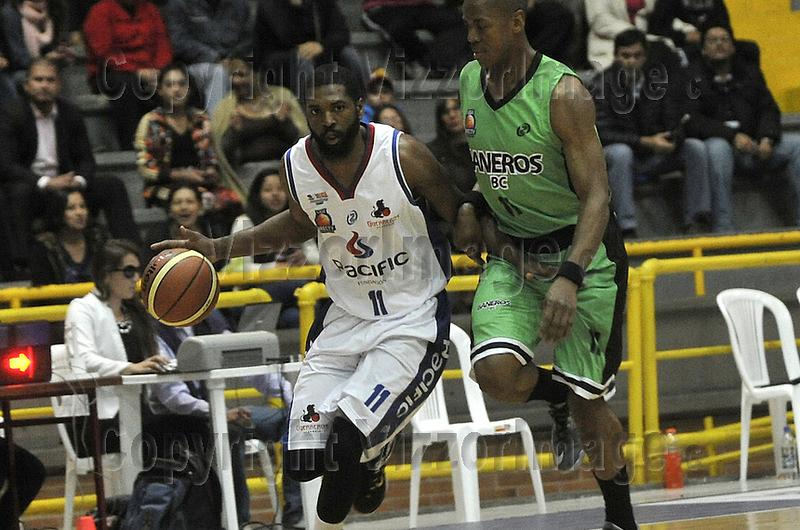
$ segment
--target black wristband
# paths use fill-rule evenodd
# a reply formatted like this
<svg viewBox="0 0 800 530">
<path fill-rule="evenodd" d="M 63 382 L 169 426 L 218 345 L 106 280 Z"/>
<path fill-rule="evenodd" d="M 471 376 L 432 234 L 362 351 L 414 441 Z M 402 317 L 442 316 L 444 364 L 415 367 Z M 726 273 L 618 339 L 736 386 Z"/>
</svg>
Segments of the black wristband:
<svg viewBox="0 0 800 530">
<path fill-rule="evenodd" d="M 584 269 L 576 263 L 569 261 L 565 261 L 559 268 L 558 272 L 556 273 L 556 277 L 563 277 L 574 283 L 578 287 L 582 286 L 585 275 Z"/>
<path fill-rule="evenodd" d="M 462 204 L 467 203 L 471 204 L 475 209 L 477 216 L 480 217 L 486 215 L 491 215 L 491 208 L 481 192 L 475 190 L 471 190 L 465 194 L 464 200 Z"/>
</svg>

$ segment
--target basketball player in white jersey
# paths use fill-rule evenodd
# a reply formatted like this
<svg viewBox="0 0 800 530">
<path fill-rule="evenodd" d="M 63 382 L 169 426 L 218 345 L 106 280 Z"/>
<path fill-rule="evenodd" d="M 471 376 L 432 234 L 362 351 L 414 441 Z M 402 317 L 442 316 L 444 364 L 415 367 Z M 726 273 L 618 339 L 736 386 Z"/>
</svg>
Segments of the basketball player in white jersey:
<svg viewBox="0 0 800 530">
<path fill-rule="evenodd" d="M 165 241 L 154 246 L 155 251 L 177 246 L 199 250 L 213 261 L 279 250 L 316 236 L 330 302 L 318 315 L 309 338 L 310 346 L 296 384 L 290 417 L 285 472 L 301 482 L 324 476 L 317 508 L 318 528 L 340 528 L 351 507 L 366 514 L 378 509 L 386 491 L 383 470 L 390 443 L 437 384 L 446 364 L 450 311 L 444 289 L 451 272 L 448 241 L 438 233 L 428 206 L 452 226 L 463 197 L 444 175 L 441 166 L 422 143 L 386 125 L 360 123 L 363 101 L 362 87 L 355 77 L 343 68 L 326 65 L 319 67 L 305 97 L 305 110 L 311 132 L 285 154 L 279 175 L 291 199 L 289 209 L 250 230 L 213 240 L 183 228 L 184 240 Z"/>
</svg>

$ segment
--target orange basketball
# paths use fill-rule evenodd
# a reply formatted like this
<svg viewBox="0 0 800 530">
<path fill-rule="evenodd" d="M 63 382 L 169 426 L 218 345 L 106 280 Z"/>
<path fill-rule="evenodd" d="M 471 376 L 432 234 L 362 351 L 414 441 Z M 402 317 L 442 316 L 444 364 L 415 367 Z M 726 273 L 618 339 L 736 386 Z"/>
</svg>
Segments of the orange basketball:
<svg viewBox="0 0 800 530">
<path fill-rule="evenodd" d="M 159 321 L 170 326 L 190 326 L 204 319 L 216 305 L 220 291 L 217 274 L 211 262 L 200 253 L 192 250 L 180 248 L 165 250 L 153 258 L 148 264 L 144 271 L 141 282 L 141 298 L 148 312 Z"/>
</svg>

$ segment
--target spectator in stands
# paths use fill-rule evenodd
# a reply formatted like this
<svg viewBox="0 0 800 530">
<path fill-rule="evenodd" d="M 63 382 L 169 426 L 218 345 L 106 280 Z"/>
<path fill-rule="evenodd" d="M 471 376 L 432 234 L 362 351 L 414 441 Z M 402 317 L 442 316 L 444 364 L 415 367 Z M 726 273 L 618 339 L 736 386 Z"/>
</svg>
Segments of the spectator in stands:
<svg viewBox="0 0 800 530">
<path fill-rule="evenodd" d="M 2 20 L 9 53 L 10 69 L 17 75 L 18 79 L 22 79 L 34 60 L 43 57 L 55 62 L 67 61 L 73 58 L 73 54 L 66 44 L 67 36 L 67 22 L 65 6 L 58 0 L 9 0 L 2 9 Z"/>
<path fill-rule="evenodd" d="M 34 286 L 41 285 L 88 282 L 92 281 L 91 270 L 92 261 L 100 246 L 108 239 L 105 230 L 92 223 L 83 191 L 79 189 L 49 192 L 46 197 L 45 219 L 46 230 L 36 236 L 31 257 L 31 279 Z"/>
<path fill-rule="evenodd" d="M 472 190 L 476 182 L 473 164 L 467 142 L 461 113 L 460 100 L 456 97 L 439 100 L 436 107 L 436 138 L 427 145 L 430 150 L 445 169 L 445 174 L 451 177 L 457 188 L 465 193 Z"/>
<path fill-rule="evenodd" d="M 155 418 L 148 430 L 166 432 L 174 435 L 185 436 L 189 433 L 200 433 L 208 443 L 213 440 L 211 433 L 207 393 L 203 381 L 179 381 L 181 382 L 154 384 L 148 387 L 148 401 Z M 242 525 L 250 520 L 250 498 L 245 475 L 244 441 L 251 425 L 257 437 L 272 442 L 278 441 L 282 438 L 287 426 L 285 410 L 271 410 L 266 407 L 235 407 L 228 410 L 227 415 L 231 449 L 232 470 L 238 522 Z M 162 324 L 158 324 L 158 334 L 167 358 L 173 358 L 183 340 L 191 336 L 230 333 L 230 328 L 224 316 L 217 310 L 213 310 L 207 318 L 191 327 L 170 327 Z M 266 396 L 283 398 L 286 404 L 291 403 L 292 387 L 279 373 L 270 375 L 247 378 L 244 384 L 254 386 Z M 283 523 L 285 527 L 302 519 L 302 508 L 299 483 L 285 476 L 284 481 L 284 492 L 285 502 Z M 158 421 L 163 426 L 153 428 Z"/>
<path fill-rule="evenodd" d="M 362 117 L 363 123 L 368 123 L 374 120 L 375 109 L 380 106 L 388 104 L 396 104 L 396 101 L 393 82 L 386 74 L 385 69 L 379 68 L 372 73 L 366 87 L 366 100 Z"/>
<path fill-rule="evenodd" d="M 203 196 L 198 187 L 190 184 L 183 183 L 175 185 L 171 188 L 167 203 L 167 212 L 168 218 L 165 222 L 154 225 L 148 230 L 145 236 L 144 260 L 148 261 L 156 254 L 148 248 L 150 244 L 167 239 L 174 239 L 180 236 L 180 227 L 182 226 L 199 232 L 210 237 L 215 237 L 229 233 L 229 226 L 221 226 L 211 219 L 203 215 Z"/>
<path fill-rule="evenodd" d="M 559 0 L 528 0 L 528 8 L 526 20 L 526 34 L 532 47 L 546 55 L 563 63 L 569 63 L 569 57 L 576 35 L 576 21 L 573 12 Z"/>
<path fill-rule="evenodd" d="M 677 46 L 682 48 L 689 62 L 702 61 L 701 36 L 705 29 L 715 25 L 730 27 L 730 20 L 728 10 L 723 0 L 656 0 L 655 5 L 649 17 L 649 30 L 651 34 L 663 36 L 670 39 Z M 760 48 L 756 42 L 747 40 L 736 40 L 735 44 L 738 56 L 742 59 L 747 59 L 759 65 L 760 59 Z"/>
<path fill-rule="evenodd" d="M 89 55 L 87 64 L 90 82 L 95 83 L 102 94 L 106 95 L 112 108 L 120 145 L 123 150 L 132 150 L 135 131 L 141 117 L 154 108 L 153 98 L 156 92 L 158 71 L 172 62 L 172 49 L 165 25 L 158 8 L 146 0 L 102 0 L 91 8 L 83 26 Z"/>
<path fill-rule="evenodd" d="M 17 96 L 16 83 L 15 83 L 10 61 L 9 60 L 10 54 L 2 23 L 0 23 L 0 102 L 4 102 Z M 0 11 L 0 18 L 2 18 L 2 11 Z"/>
<path fill-rule="evenodd" d="M 315 65 L 331 62 L 338 62 L 348 69 L 361 75 L 364 83 L 367 79 L 366 67 L 358 54 L 350 44 L 350 33 L 345 19 L 336 0 L 264 0 L 259 4 L 254 33 L 255 68 L 264 75 L 268 83 L 281 84 L 292 89 L 297 95 L 303 84 L 301 77 L 312 77 Z"/>
<path fill-rule="evenodd" d="M 205 97 L 205 110 L 211 114 L 230 88 L 226 62 L 232 57 L 250 56 L 252 52 L 252 25 L 250 21 L 250 3 L 246 0 L 170 0 L 165 7 L 165 11 L 176 60 L 189 65 L 189 73 Z"/>
<path fill-rule="evenodd" d="M 93 261 L 92 274 L 96 289 L 81 298 L 76 298 L 69 304 L 65 321 L 65 344 L 73 371 L 102 377 L 163 371 L 168 360 L 160 355 L 150 318 L 136 293 L 136 285 L 141 275 L 138 245 L 126 240 L 110 240 L 100 248 Z M 106 452 L 119 452 L 119 400 L 112 387 L 97 388 L 97 404 Z M 86 411 L 76 410 L 76 421 L 66 425 L 71 438 L 79 437 L 80 441 L 74 444 L 80 457 L 91 454 L 90 428 L 86 425 Z"/>
<path fill-rule="evenodd" d="M 231 179 L 236 177 L 236 171 L 243 163 L 279 160 L 289 147 L 293 145 L 301 135 L 308 135 L 308 127 L 300 104 L 289 90 L 280 86 L 267 85 L 263 80 L 255 78 L 252 63 L 237 57 L 230 62 L 232 92 L 221 101 L 212 118 L 212 127 L 215 143 L 218 147 L 218 159 L 223 175 L 230 175 Z"/>
<path fill-rule="evenodd" d="M 411 125 L 404 113 L 395 104 L 384 104 L 375 109 L 373 122 L 379 123 L 391 126 L 405 133 L 412 134 Z"/>
<path fill-rule="evenodd" d="M 638 28 L 644 31 L 647 27 L 645 16 L 648 8 L 646 0 L 593 0 L 585 2 L 587 20 L 589 27 L 588 50 L 588 59 L 596 69 L 603 70 L 609 67 L 614 60 L 614 39 L 621 32 L 630 29 Z"/>
<path fill-rule="evenodd" d="M 61 84 L 56 65 L 47 59 L 39 58 L 32 63 L 24 87 L 23 97 L 17 101 L 10 102 L 0 113 L 0 187 L 8 207 L 0 210 L 0 219 L 9 226 L 14 237 L 11 250 L 20 266 L 27 263 L 33 213 L 42 210 L 37 206 L 43 193 L 75 187 L 84 188 L 91 212 L 95 216 L 102 210 L 112 236 L 140 240 L 125 185 L 116 177 L 95 175 L 95 162 L 88 136 L 79 110 L 60 97 Z"/>
<path fill-rule="evenodd" d="M 636 237 L 637 220 L 635 214 L 634 185 L 637 175 L 655 176 L 682 167 L 686 175 L 684 189 L 684 230 L 688 232 L 703 232 L 710 229 L 711 198 L 708 171 L 708 157 L 704 143 L 694 138 L 684 139 L 679 132 L 684 106 L 679 84 L 669 82 L 665 69 L 648 61 L 648 45 L 645 34 L 635 28 L 621 32 L 615 39 L 615 62 L 599 76 L 593 89 L 597 110 L 597 127 L 606 155 L 613 203 L 621 229 L 626 237 Z"/>
<path fill-rule="evenodd" d="M 137 130 L 135 144 L 138 168 L 145 181 L 144 197 L 147 204 L 167 207 L 173 184 L 190 184 L 202 187 L 204 191 L 213 194 L 207 213 L 215 215 L 223 222 L 227 218 L 228 224 L 240 213 L 244 195 L 240 181 L 236 175 L 220 175 L 216 146 L 213 141 L 210 119 L 206 113 L 190 106 L 191 91 L 189 78 L 183 66 L 173 63 L 160 71 L 158 91 L 162 106 L 144 115 Z"/>
<path fill-rule="evenodd" d="M 249 229 L 274 216 L 288 209 L 288 198 L 276 171 L 266 170 L 258 174 L 251 185 L 244 214 L 238 217 L 234 223 L 232 233 Z M 319 263 L 319 251 L 314 239 L 310 239 L 298 248 L 287 248 L 279 252 L 263 254 L 255 251 L 248 256 L 233 259 L 225 269 L 229 272 L 249 272 L 281 266 L 296 266 Z M 306 283 L 301 281 L 268 282 L 264 287 L 273 299 L 282 304 L 278 325 L 279 328 L 296 328 L 299 323 L 299 314 L 294 290 Z"/>
<path fill-rule="evenodd" d="M 394 42 L 404 49 L 406 61 L 406 72 L 414 64 L 425 69 L 427 75 L 440 76 L 459 68 L 473 57 L 467 41 L 467 32 L 458 7 L 449 4 L 436 4 L 430 0 L 364 0 L 362 20 L 368 28 L 381 34 L 384 39 Z M 430 46 L 421 40 L 417 34 L 417 30 L 426 30 L 434 35 L 434 41 Z"/>
<path fill-rule="evenodd" d="M 703 139 L 708 148 L 715 231 L 735 231 L 732 199 L 732 182 L 735 167 L 758 174 L 786 169 L 789 188 L 795 204 L 794 223 L 800 226 L 800 136 L 793 134 L 782 134 L 780 111 L 758 66 L 749 61 L 738 57 L 731 28 L 713 25 L 705 31 L 703 37 L 703 60 L 694 66 L 691 75 L 690 119 L 687 125 L 687 133 L 691 136 Z"/>
<path fill-rule="evenodd" d="M 12 449 L 14 453 L 18 514 L 22 514 L 38 494 L 46 478 L 46 469 L 40 460 L 30 452 L 15 444 L 11 444 L 4 438 L 0 437 L 0 530 L 18 530 L 23 528 L 16 518 L 12 519 L 13 507 L 13 497 L 10 493 L 10 484 L 8 483 L 9 471 L 8 467 L 9 457 Z"/>
<path fill-rule="evenodd" d="M 652 12 L 649 16 L 649 31 L 654 34 L 670 38 L 676 46 L 684 47 L 688 45 L 700 46 L 701 36 L 701 30 L 712 25 L 730 26 L 730 18 L 724 0 L 656 0 Z"/>
</svg>

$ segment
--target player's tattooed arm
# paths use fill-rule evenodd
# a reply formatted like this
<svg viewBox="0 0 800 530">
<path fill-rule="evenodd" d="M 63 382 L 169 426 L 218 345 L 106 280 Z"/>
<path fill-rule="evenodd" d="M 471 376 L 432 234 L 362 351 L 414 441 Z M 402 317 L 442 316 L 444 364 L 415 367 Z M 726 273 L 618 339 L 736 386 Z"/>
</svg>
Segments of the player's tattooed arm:
<svg viewBox="0 0 800 530">
<path fill-rule="evenodd" d="M 287 246 L 304 242 L 316 236 L 316 227 L 305 214 L 289 192 L 284 164 L 280 166 L 279 175 L 283 188 L 289 198 L 289 209 L 274 216 L 257 226 L 246 229 L 227 236 L 213 239 L 184 227 L 180 228 L 181 239 L 167 240 L 151 245 L 152 249 L 157 252 L 170 248 L 188 248 L 198 251 L 214 262 L 242 256 L 252 256 L 272 252 L 280 252 Z"/>
<path fill-rule="evenodd" d="M 268 219 L 252 229 L 252 246 L 248 246 L 248 238 L 244 238 L 244 245 L 240 245 L 235 240 L 232 247 L 238 252 L 246 251 L 248 255 L 251 248 L 254 255 L 270 252 L 281 252 L 288 246 L 302 243 L 316 236 L 318 230 L 296 201 L 290 192 L 284 163 L 280 165 L 279 176 L 282 187 L 288 199 L 288 209 Z"/>
<path fill-rule="evenodd" d="M 435 209 L 439 216 L 451 225 L 455 223 L 459 207 L 463 201 L 463 195 L 455 186 L 452 180 L 445 172 L 443 167 L 424 144 L 409 135 L 405 134 L 400 137 L 399 144 L 399 154 L 401 169 L 410 188 L 415 197 L 422 197 Z"/>
<path fill-rule="evenodd" d="M 281 164 L 279 171 L 280 181 L 288 199 L 289 208 L 254 227 L 224 237 L 213 239 L 216 259 L 228 259 L 240 256 L 253 256 L 270 252 L 280 252 L 290 245 L 304 242 L 316 236 L 316 228 L 289 191 L 288 181 L 286 176 L 285 165 Z"/>
</svg>

